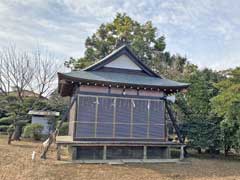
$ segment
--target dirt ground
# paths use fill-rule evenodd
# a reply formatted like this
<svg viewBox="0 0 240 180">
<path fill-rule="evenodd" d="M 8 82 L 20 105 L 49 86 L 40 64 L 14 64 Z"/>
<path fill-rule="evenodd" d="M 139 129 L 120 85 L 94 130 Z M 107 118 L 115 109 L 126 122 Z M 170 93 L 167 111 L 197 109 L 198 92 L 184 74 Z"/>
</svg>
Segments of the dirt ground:
<svg viewBox="0 0 240 180">
<path fill-rule="evenodd" d="M 41 149 L 41 143 L 37 142 L 26 142 L 28 141 L 13 142 L 12 145 L 7 145 L 6 137 L 0 135 L 0 180 L 16 180 L 14 179 L 23 180 L 39 180 L 54 180 L 69 179 L 73 180 L 77 179 L 84 180 L 142 180 L 155 180 L 159 179 L 164 180 L 240 180 L 240 160 L 234 160 L 214 159 L 206 158 L 187 158 L 190 163 L 184 164 L 139 164 L 117 165 L 106 165 L 76 164 L 66 163 L 66 161 L 56 161 L 56 152 L 54 148 L 51 149 L 47 160 L 40 160 L 39 156 Z M 31 160 L 31 155 L 34 150 L 37 154 L 37 159 L 34 161 Z"/>
</svg>

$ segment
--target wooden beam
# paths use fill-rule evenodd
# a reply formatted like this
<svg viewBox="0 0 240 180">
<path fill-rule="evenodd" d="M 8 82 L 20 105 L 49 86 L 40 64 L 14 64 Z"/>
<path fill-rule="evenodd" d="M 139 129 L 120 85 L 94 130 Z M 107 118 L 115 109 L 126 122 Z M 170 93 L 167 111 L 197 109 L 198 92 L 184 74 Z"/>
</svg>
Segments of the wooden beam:
<svg viewBox="0 0 240 180">
<path fill-rule="evenodd" d="M 180 143 L 184 143 L 184 142 L 181 135 L 179 127 L 177 124 L 177 122 L 173 114 L 172 110 L 169 105 L 169 101 L 168 103 L 166 99 L 165 101 L 165 105 L 171 121 L 174 128 L 178 137 Z"/>
</svg>

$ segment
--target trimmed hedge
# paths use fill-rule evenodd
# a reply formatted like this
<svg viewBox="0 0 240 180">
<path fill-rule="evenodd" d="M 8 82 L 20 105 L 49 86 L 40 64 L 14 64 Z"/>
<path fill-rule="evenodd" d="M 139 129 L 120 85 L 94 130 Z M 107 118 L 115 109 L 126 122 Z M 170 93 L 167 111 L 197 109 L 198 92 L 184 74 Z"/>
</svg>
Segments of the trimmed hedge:
<svg viewBox="0 0 240 180">
<path fill-rule="evenodd" d="M 26 126 L 25 126 L 23 134 L 23 137 L 28 138 L 33 138 L 35 140 L 40 140 L 42 137 L 42 131 L 44 127 L 43 126 L 43 125 L 37 123 L 35 124 L 29 124 Z"/>
<path fill-rule="evenodd" d="M 12 124 L 13 120 L 13 117 L 11 116 L 6 117 L 0 118 L 0 125 L 8 125 Z"/>
<path fill-rule="evenodd" d="M 9 125 L 0 125 L 0 132 L 7 132 L 7 131 L 9 127 Z"/>
</svg>

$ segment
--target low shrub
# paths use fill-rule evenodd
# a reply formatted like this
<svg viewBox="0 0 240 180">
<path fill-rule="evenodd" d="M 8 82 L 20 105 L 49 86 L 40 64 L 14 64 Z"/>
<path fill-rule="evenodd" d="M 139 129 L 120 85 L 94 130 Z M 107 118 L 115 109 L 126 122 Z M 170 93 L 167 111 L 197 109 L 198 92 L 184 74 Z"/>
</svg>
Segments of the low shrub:
<svg viewBox="0 0 240 180">
<path fill-rule="evenodd" d="M 8 126 L 7 130 L 8 134 L 12 134 L 13 133 L 15 128 L 14 127 L 12 124 Z"/>
<path fill-rule="evenodd" d="M 7 132 L 7 131 L 9 127 L 9 125 L 0 125 L 0 132 Z"/>
<path fill-rule="evenodd" d="M 8 116 L 10 117 L 6 117 L 0 118 L 0 124 L 3 125 L 8 125 L 12 124 L 12 123 L 14 119 L 12 116 Z"/>
<path fill-rule="evenodd" d="M 59 135 L 68 135 L 68 130 L 69 126 L 68 122 L 64 122 L 59 130 Z"/>
<path fill-rule="evenodd" d="M 27 138 L 31 138 L 35 140 L 40 140 L 42 137 L 42 131 L 44 127 L 43 126 L 43 125 L 35 123 L 36 124 L 30 124 L 26 126 L 25 126 L 23 134 L 23 137 Z"/>
</svg>

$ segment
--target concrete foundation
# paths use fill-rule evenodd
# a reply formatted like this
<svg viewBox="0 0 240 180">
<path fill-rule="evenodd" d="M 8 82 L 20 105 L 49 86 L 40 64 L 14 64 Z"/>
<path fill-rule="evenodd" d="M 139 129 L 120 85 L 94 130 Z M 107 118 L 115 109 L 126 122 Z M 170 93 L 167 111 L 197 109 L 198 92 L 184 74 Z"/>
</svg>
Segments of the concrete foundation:
<svg viewBox="0 0 240 180">
<path fill-rule="evenodd" d="M 93 164 L 104 164 L 117 165 L 121 165 L 127 163 L 127 164 L 132 163 L 162 163 L 178 163 L 182 162 L 178 159 L 145 159 L 147 160 L 141 159 L 143 160 L 139 159 L 124 159 L 120 160 L 75 160 L 70 163 L 76 163 Z"/>
<path fill-rule="evenodd" d="M 111 163 L 115 164 L 122 163 L 146 163 L 171 162 L 175 162 L 177 158 L 180 161 L 184 159 L 184 144 L 180 144 L 171 142 L 138 142 L 132 143 L 120 141 L 121 142 L 115 142 L 111 141 L 111 142 L 100 141 L 96 142 L 77 141 L 73 141 L 72 137 L 68 136 L 57 136 L 56 142 L 57 144 L 57 159 L 61 161 L 61 146 L 68 146 L 70 156 L 73 162 L 84 163 Z"/>
<path fill-rule="evenodd" d="M 105 145 L 103 146 L 72 146 L 70 148 L 70 153 L 72 156 L 72 160 L 80 160 L 84 161 L 91 160 L 99 161 L 104 160 L 102 161 L 109 160 L 132 160 L 151 160 L 170 159 L 170 152 L 169 147 L 164 147 L 144 146 L 134 147 L 110 146 Z"/>
</svg>

